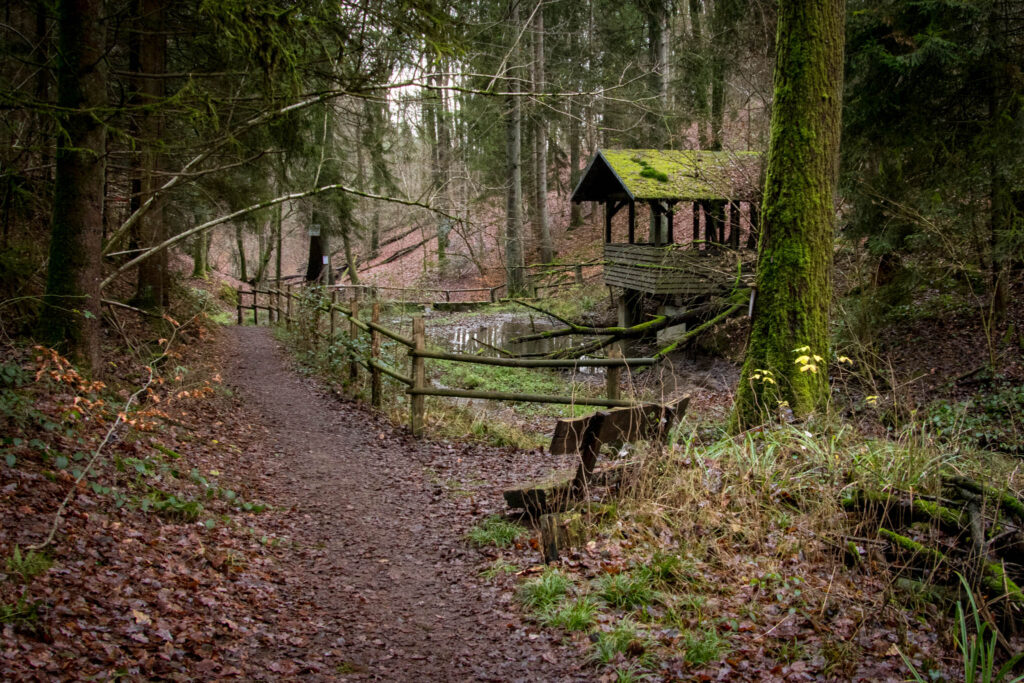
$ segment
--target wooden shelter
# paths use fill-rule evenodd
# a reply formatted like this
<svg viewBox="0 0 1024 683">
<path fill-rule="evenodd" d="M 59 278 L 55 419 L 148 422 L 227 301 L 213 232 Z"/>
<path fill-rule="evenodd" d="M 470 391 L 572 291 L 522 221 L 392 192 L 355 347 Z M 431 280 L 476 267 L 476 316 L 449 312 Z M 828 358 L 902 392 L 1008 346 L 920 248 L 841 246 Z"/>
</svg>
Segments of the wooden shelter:
<svg viewBox="0 0 1024 683">
<path fill-rule="evenodd" d="M 605 207 L 604 279 L 606 284 L 625 288 L 627 297 L 641 293 L 656 295 L 698 295 L 709 290 L 709 278 L 720 269 L 708 268 L 708 258 L 719 246 L 755 248 L 761 189 L 761 161 L 759 153 L 725 151 L 627 149 L 623 150 L 598 150 L 571 196 L 573 202 L 600 201 Z M 692 204 L 692 240 L 685 246 L 676 242 L 676 215 L 679 205 Z M 613 217 L 625 207 L 628 211 L 628 242 L 613 243 Z M 650 228 L 646 241 L 637 241 L 637 204 L 646 205 L 650 212 Z M 745 203 L 748 229 L 745 241 L 741 239 L 741 208 Z M 704 232 L 701 237 L 702 215 Z"/>
</svg>

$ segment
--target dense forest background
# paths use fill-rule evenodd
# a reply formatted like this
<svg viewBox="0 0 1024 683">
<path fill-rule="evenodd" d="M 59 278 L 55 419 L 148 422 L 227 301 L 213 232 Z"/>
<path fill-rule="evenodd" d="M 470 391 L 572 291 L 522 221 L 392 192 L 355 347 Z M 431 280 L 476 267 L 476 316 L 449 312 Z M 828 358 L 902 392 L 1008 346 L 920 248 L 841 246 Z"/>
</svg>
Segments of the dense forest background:
<svg viewBox="0 0 1024 683">
<path fill-rule="evenodd" d="M 307 228 L 319 226 L 335 273 L 352 282 L 385 243 L 416 229 L 423 256 L 412 269 L 420 284 L 441 278 L 518 279 L 524 264 L 551 260 L 590 210 L 565 201 L 592 152 L 601 147 L 766 149 L 776 20 L 773 4 L 740 0 L 603 2 L 176 3 L 95 1 L 87 4 L 7 2 L 0 34 L 3 84 L 2 217 L 5 297 L 20 294 L 47 259 L 50 297 L 90 295 L 84 309 L 100 317 L 98 289 L 133 280 L 134 302 L 148 308 L 167 304 L 170 255 L 189 254 L 197 276 L 208 267 L 211 241 L 220 264 L 239 279 L 259 281 L 297 274 L 305 265 Z M 878 291 L 856 303 L 854 333 L 869 329 L 881 310 L 907 303 L 913 291 L 927 286 L 968 290 L 987 321 L 1003 319 L 1022 251 L 1020 167 L 1022 3 L 994 1 L 850 2 L 848 7 L 839 238 L 857 265 L 854 285 Z M 51 300 L 45 326 L 52 339 L 89 338 L 89 322 Z M 86 203 L 71 185 L 101 190 L 103 202 Z M 62 154 L 76 161 L 71 177 L 58 177 Z"/>
<path fill-rule="evenodd" d="M 0 17 L 0 678 L 367 678 L 397 680 L 801 680 L 1000 680 L 1021 662 L 1024 561 L 1024 0 L 180 0 L 6 0 Z M 629 206 L 569 201 L 589 162 L 600 149 L 710 150 L 762 160 L 761 197 L 673 199 Z M 724 284 L 669 296 L 604 286 L 605 236 L 661 234 L 658 211 L 674 211 L 677 245 L 653 245 L 662 270 L 714 272 Z M 462 310 L 452 291 L 493 299 Z M 531 511 L 527 494 L 541 491 L 550 507 Z M 638 176 L 666 183 L 657 167 Z M 666 268 L 666 254 L 691 260 Z"/>
</svg>

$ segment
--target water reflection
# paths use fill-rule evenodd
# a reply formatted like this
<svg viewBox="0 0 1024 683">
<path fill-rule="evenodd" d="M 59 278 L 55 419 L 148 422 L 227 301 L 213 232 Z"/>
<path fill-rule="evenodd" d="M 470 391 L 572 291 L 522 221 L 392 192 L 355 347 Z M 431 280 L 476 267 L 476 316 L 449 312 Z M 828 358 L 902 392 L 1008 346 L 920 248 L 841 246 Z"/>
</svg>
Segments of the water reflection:
<svg viewBox="0 0 1024 683">
<path fill-rule="evenodd" d="M 512 344 L 511 340 L 523 336 L 559 328 L 546 320 L 513 314 L 489 315 L 482 321 L 469 320 L 453 325 L 435 328 L 432 335 L 453 353 L 477 354 L 491 356 L 501 355 L 496 348 L 514 354 L 546 354 L 556 350 L 580 344 L 590 339 L 577 336 L 565 336 L 533 340 Z M 601 368 L 579 368 L 584 372 L 600 372 Z"/>
</svg>

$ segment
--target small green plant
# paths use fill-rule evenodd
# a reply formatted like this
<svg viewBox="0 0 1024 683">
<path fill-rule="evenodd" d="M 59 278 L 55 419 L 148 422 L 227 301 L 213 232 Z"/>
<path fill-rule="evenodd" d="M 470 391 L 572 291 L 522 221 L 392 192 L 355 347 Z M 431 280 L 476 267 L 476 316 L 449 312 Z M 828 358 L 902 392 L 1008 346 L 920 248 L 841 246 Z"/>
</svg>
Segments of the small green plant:
<svg viewBox="0 0 1024 683">
<path fill-rule="evenodd" d="M 627 609 L 645 606 L 657 600 L 659 596 L 653 586 L 654 576 L 647 567 L 638 567 L 629 572 L 617 574 L 608 574 L 600 578 L 596 583 L 597 590 L 601 598 L 612 607 Z"/>
<path fill-rule="evenodd" d="M 651 675 L 643 672 L 634 665 L 624 667 L 618 667 L 614 669 L 616 683 L 631 683 L 638 681 L 651 680 Z"/>
<path fill-rule="evenodd" d="M 512 574 L 519 571 L 519 567 L 500 558 L 493 562 L 490 566 L 482 570 L 479 575 L 486 580 L 490 580 L 501 574 Z"/>
<path fill-rule="evenodd" d="M 39 629 L 39 612 L 41 601 L 29 602 L 26 596 L 22 595 L 15 603 L 0 603 L 0 624 L 12 625 L 16 631 L 33 634 Z"/>
<path fill-rule="evenodd" d="M 620 652 L 624 654 L 632 650 L 641 654 L 646 648 L 646 644 L 639 638 L 637 626 L 632 620 L 626 618 L 619 621 L 611 630 L 598 633 L 594 646 L 592 654 L 593 659 L 602 664 L 607 664 L 613 661 Z"/>
<path fill-rule="evenodd" d="M 656 551 L 648 565 L 648 570 L 653 580 L 665 587 L 677 585 L 691 580 L 694 572 L 694 566 L 692 562 L 684 560 L 681 556 L 675 553 Z"/>
<path fill-rule="evenodd" d="M 183 499 L 156 489 L 153 489 L 141 502 L 141 507 L 145 512 L 150 509 L 167 518 L 178 521 L 196 521 L 205 507 L 198 501 Z"/>
<path fill-rule="evenodd" d="M 946 401 L 938 401 L 928 409 L 924 422 L 928 430 L 941 441 L 962 443 L 972 447 L 1010 453 L 1024 453 L 1024 430 L 1020 426 L 1024 421 L 1024 385 L 1007 385 L 993 391 L 982 393 L 963 402 L 953 403 Z"/>
<path fill-rule="evenodd" d="M 956 606 L 958 631 L 955 638 L 962 659 L 965 683 L 1000 683 L 1007 680 L 1011 683 L 1019 683 L 1024 680 L 1024 675 L 1009 678 L 1014 668 L 1024 657 L 1024 653 L 1017 653 L 1005 662 L 1000 668 L 996 669 L 996 651 L 998 640 L 998 634 L 988 622 L 981 619 L 980 612 L 971 587 L 962 574 L 958 575 L 967 597 L 970 617 L 973 623 L 969 625 L 963 603 L 958 602 Z M 917 683 L 927 683 L 929 679 L 923 676 L 902 651 L 898 650 L 902 659 Z M 973 625 L 973 633 L 969 627 Z"/>
<path fill-rule="evenodd" d="M 714 628 L 702 630 L 691 630 L 683 634 L 681 645 L 685 652 L 685 660 L 692 665 L 699 666 L 719 659 L 729 650 L 727 641 L 720 636 Z"/>
<path fill-rule="evenodd" d="M 523 605 L 536 611 L 542 613 L 563 598 L 573 586 L 572 579 L 555 569 L 546 568 L 540 576 L 523 584 L 518 591 L 518 599 Z"/>
<path fill-rule="evenodd" d="M 500 515 L 494 515 L 487 518 L 480 524 L 467 531 L 466 538 L 475 546 L 480 547 L 492 545 L 503 548 L 511 546 L 518 539 L 529 533 L 525 528 L 517 524 L 504 520 Z"/>
<path fill-rule="evenodd" d="M 11 555 L 6 561 L 6 568 L 8 572 L 19 577 L 23 583 L 28 583 L 33 579 L 48 570 L 53 564 L 53 560 L 44 554 L 31 550 L 23 554 L 16 544 Z"/>
<path fill-rule="evenodd" d="M 570 602 L 556 603 L 550 604 L 539 616 L 540 623 L 546 627 L 564 628 L 569 631 L 585 631 L 590 629 L 594 622 L 594 618 L 598 607 L 597 602 L 588 596 L 584 596 Z"/>
</svg>

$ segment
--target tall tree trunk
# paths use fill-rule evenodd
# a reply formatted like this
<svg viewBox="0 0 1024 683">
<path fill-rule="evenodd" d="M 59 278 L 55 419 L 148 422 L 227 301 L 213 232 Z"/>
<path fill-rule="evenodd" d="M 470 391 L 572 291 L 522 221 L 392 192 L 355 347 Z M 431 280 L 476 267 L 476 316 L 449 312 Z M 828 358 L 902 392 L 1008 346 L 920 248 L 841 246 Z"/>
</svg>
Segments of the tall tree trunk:
<svg viewBox="0 0 1024 683">
<path fill-rule="evenodd" d="M 237 256 L 239 268 L 239 279 L 244 282 L 248 281 L 247 265 L 244 242 L 243 229 L 242 221 L 235 221 L 235 233 Z"/>
<path fill-rule="evenodd" d="M 192 247 L 193 251 L 193 267 L 192 278 L 207 279 L 209 270 L 208 260 L 209 234 L 208 230 L 196 234 Z"/>
<path fill-rule="evenodd" d="M 1011 162 L 1006 161 L 1017 157 L 1010 150 L 1020 145 L 1015 132 L 1010 132 L 1009 144 L 1003 145 L 994 140 L 989 142 L 990 220 L 989 250 L 991 267 L 990 294 L 991 300 L 989 325 L 996 326 L 1005 321 L 1009 299 L 1009 284 L 1006 269 L 1010 238 L 1016 216 L 1016 209 L 1012 196 Z M 1016 67 L 1008 56 L 1006 42 L 1006 18 L 1002 16 L 1005 6 L 996 2 L 989 10 L 987 26 L 990 47 L 988 89 L 988 125 L 995 130 L 1015 131 L 1021 114 L 1019 78 L 1008 79 L 1006 75 L 1014 72 Z"/>
<path fill-rule="evenodd" d="M 145 202 L 161 183 L 157 174 L 160 169 L 160 156 L 158 148 L 162 141 L 162 115 L 155 112 L 154 107 L 163 100 L 165 93 L 164 79 L 157 77 L 165 71 L 165 35 L 163 29 L 163 0 L 136 0 L 136 9 L 139 20 L 134 28 L 138 33 L 138 63 L 140 75 L 136 86 L 138 110 L 136 116 L 138 123 L 141 163 L 138 201 Z M 144 308 L 158 308 L 168 304 L 168 256 L 166 250 L 159 255 L 142 262 L 139 266 L 135 303 Z M 155 205 L 138 222 L 139 245 L 147 249 L 164 241 L 167 237 L 163 201 L 158 199 Z"/>
<path fill-rule="evenodd" d="M 690 46 L 691 53 L 697 63 L 694 88 L 695 98 L 694 106 L 697 116 L 698 141 L 699 147 L 706 150 L 710 147 L 712 138 L 710 108 L 708 96 L 709 81 L 706 66 L 707 52 L 704 45 L 704 39 L 702 23 L 701 0 L 689 0 L 689 9 L 691 29 Z"/>
<path fill-rule="evenodd" d="M 710 127 L 711 131 L 710 150 L 721 150 L 723 146 L 723 138 L 726 90 L 727 52 L 732 49 L 732 33 L 730 29 L 732 20 L 732 0 L 715 0 L 712 18 L 713 30 L 710 43 L 711 57 L 710 80 L 711 93 L 710 110 Z"/>
<path fill-rule="evenodd" d="M 104 194 L 106 132 L 100 114 L 107 103 L 106 48 L 103 0 L 60 0 L 57 7 L 59 19 L 59 47 L 57 73 L 60 134 L 57 145 L 56 177 L 46 289 L 39 331 L 43 340 L 66 348 L 79 360 L 100 372 L 100 314 L 101 248 Z"/>
<path fill-rule="evenodd" d="M 507 287 L 510 296 L 520 296 L 525 290 L 525 268 L 523 244 L 521 207 L 522 203 L 521 152 L 521 107 L 518 92 L 518 69 L 509 81 L 509 95 L 506 99 L 505 111 L 507 176 L 509 184 L 507 190 L 505 244 Z M 513 37 L 519 26 L 519 0 L 509 0 L 510 10 L 510 23 Z M 513 48 L 512 65 L 519 65 L 518 48 Z"/>
<path fill-rule="evenodd" d="M 644 144 L 649 147 L 664 147 L 664 117 L 668 111 L 668 30 L 669 24 L 667 0 L 650 3 L 648 11 L 648 56 L 651 92 L 657 94 L 657 104 L 645 111 Z"/>
<path fill-rule="evenodd" d="M 279 284 L 282 276 L 282 248 L 283 236 L 282 232 L 283 228 L 283 205 L 279 204 L 275 207 L 274 232 L 276 246 L 275 255 L 275 282 Z"/>
<path fill-rule="evenodd" d="M 580 180 L 581 174 L 580 164 L 581 156 L 581 128 L 580 123 L 581 109 L 577 97 L 571 97 L 569 106 L 570 112 L 569 135 L 570 192 L 574 191 Z M 570 202 L 570 219 L 568 229 L 573 229 L 583 224 L 582 205 L 576 202 Z"/>
<path fill-rule="evenodd" d="M 342 226 L 341 233 L 348 274 L 351 284 L 355 285 L 359 285 L 359 279 L 357 271 L 357 262 L 352 249 L 350 235 L 350 226 Z"/>
<path fill-rule="evenodd" d="M 770 144 L 756 280 L 757 286 L 750 339 L 733 410 L 733 428 L 744 429 L 760 423 L 779 410 L 800 419 L 825 406 L 828 398 L 827 366 L 829 355 L 828 317 L 831 298 L 832 249 L 835 217 L 834 194 L 837 180 L 842 91 L 845 0 L 780 0 Z"/>
<path fill-rule="evenodd" d="M 434 84 L 437 88 L 435 99 L 437 106 L 435 113 L 436 139 L 436 149 L 435 160 L 436 164 L 435 181 L 439 205 L 448 214 L 452 214 L 452 207 L 450 182 L 451 178 L 451 143 L 450 120 L 447 105 L 447 97 L 444 89 L 447 85 L 447 77 L 444 72 L 445 63 L 439 60 L 435 64 Z M 440 253 L 443 247 L 446 256 L 450 240 L 449 235 L 452 228 L 451 219 L 439 216 L 438 224 L 439 265 L 441 265 Z"/>
<path fill-rule="evenodd" d="M 554 259 L 554 254 L 547 208 L 547 127 L 546 112 L 538 106 L 535 111 L 535 123 L 533 140 L 535 165 L 534 172 L 534 218 L 540 243 L 541 261 L 547 264 Z M 534 24 L 534 53 L 533 57 L 534 71 L 533 92 L 542 93 L 546 90 L 546 80 L 544 50 L 544 27 L 543 4 L 536 10 Z"/>
</svg>

